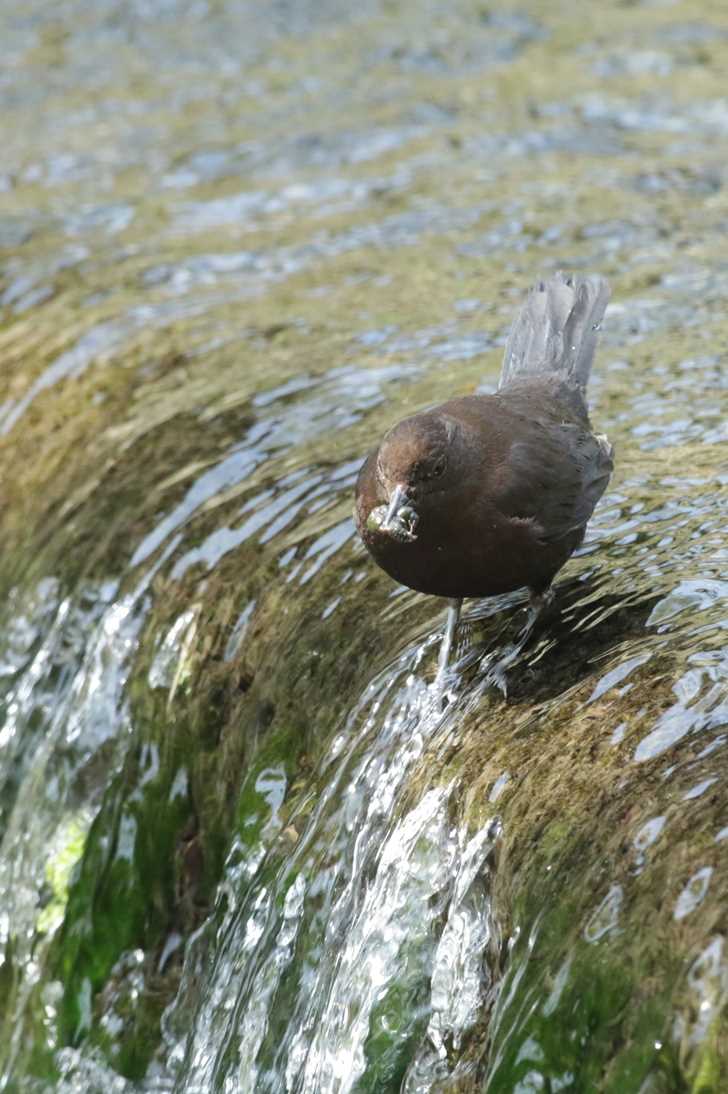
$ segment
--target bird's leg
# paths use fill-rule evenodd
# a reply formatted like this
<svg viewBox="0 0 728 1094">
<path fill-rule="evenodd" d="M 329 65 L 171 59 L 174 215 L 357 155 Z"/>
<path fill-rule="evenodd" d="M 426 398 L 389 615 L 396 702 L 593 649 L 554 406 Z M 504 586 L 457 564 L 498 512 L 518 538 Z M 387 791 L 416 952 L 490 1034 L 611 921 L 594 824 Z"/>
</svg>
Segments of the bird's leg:
<svg viewBox="0 0 728 1094">
<path fill-rule="evenodd" d="M 551 585 L 544 590 L 537 592 L 533 590 L 529 590 L 529 602 L 526 623 L 521 633 L 521 641 L 525 640 L 531 633 L 536 623 L 542 614 L 549 606 L 553 601 L 555 595 Z"/>
<path fill-rule="evenodd" d="M 462 605 L 462 599 L 457 599 L 453 598 L 448 600 L 448 611 L 445 631 L 439 653 L 438 664 L 437 677 L 440 678 L 447 667 L 454 640 L 455 635 L 460 616 Z"/>
<path fill-rule="evenodd" d="M 505 697 L 507 694 L 507 687 L 506 670 L 516 662 L 528 640 L 538 619 L 555 597 L 550 587 L 539 593 L 529 589 L 529 603 L 526 622 L 518 634 L 514 643 L 506 648 L 503 654 L 491 668 L 490 673 L 492 680 L 500 689 Z"/>
</svg>

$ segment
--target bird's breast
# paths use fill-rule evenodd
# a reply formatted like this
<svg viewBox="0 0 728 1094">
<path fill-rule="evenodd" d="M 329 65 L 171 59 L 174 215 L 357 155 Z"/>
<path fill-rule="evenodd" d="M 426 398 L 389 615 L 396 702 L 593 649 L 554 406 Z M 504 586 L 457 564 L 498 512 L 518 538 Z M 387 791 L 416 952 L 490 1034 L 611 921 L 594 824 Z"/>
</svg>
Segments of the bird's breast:
<svg viewBox="0 0 728 1094">
<path fill-rule="evenodd" d="M 490 596 L 532 584 L 532 577 L 541 573 L 540 553 L 544 551 L 532 529 L 523 523 L 513 522 L 488 506 L 481 506 L 475 511 L 456 506 L 445 514 L 422 506 L 419 512 L 416 540 L 402 543 L 385 534 L 365 529 L 362 534 L 367 547 L 381 568 L 397 581 L 420 592 L 447 597 Z"/>
</svg>

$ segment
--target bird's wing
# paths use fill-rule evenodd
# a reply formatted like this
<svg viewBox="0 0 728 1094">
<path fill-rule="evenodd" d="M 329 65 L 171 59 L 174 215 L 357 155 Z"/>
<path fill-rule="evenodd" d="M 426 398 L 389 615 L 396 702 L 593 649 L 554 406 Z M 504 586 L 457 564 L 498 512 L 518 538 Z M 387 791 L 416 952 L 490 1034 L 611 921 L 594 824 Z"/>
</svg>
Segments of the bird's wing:
<svg viewBox="0 0 728 1094">
<path fill-rule="evenodd" d="M 528 440 L 515 440 L 511 445 L 499 478 L 499 487 L 495 499 L 496 506 L 505 515 L 515 519 L 533 521 L 538 538 L 545 542 L 559 541 L 577 530 L 583 530 L 607 484 L 612 470 L 612 447 L 605 437 L 596 436 L 576 423 L 555 423 L 533 421 Z"/>
</svg>

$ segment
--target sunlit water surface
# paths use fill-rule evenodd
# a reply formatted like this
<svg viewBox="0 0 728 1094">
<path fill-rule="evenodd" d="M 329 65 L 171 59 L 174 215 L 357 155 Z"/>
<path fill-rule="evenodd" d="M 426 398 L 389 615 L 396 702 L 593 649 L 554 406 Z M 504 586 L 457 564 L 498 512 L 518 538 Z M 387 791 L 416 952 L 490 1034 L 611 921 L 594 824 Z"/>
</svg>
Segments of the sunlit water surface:
<svg viewBox="0 0 728 1094">
<path fill-rule="evenodd" d="M 264 21 L 252 5 L 139 3 L 128 9 L 71 3 L 5 8 L 4 120 L 10 134 L 0 172 L 0 425 L 3 467 L 3 625 L 0 652 L 0 1089 L 11 1091 L 345 1092 L 681 1090 L 685 1075 L 717 1093 L 728 986 L 725 946 L 728 704 L 725 423 L 726 171 L 719 143 L 728 131 L 722 64 L 728 47 L 710 5 L 638 5 L 612 15 L 604 34 L 573 30 L 570 7 L 388 9 L 372 4 L 275 5 Z M 493 389 L 507 323 L 534 274 L 564 265 L 603 270 L 614 284 L 592 389 L 595 422 L 617 445 L 617 472 L 547 614 L 524 641 L 522 595 L 468 604 L 459 647 L 445 680 L 434 680 L 443 605 L 392 587 L 356 544 L 350 513 L 353 484 L 363 453 L 394 418 L 450 394 Z"/>
</svg>

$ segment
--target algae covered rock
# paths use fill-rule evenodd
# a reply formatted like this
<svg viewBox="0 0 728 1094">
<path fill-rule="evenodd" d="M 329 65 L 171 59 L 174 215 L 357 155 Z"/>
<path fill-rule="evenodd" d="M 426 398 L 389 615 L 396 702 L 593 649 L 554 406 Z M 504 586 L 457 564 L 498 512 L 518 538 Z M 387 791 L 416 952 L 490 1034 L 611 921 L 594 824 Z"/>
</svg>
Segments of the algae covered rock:
<svg viewBox="0 0 728 1094">
<path fill-rule="evenodd" d="M 604 1090 L 620 1094 L 719 1094 L 726 1086 L 726 746 L 724 389 L 725 385 L 725 38 L 715 4 L 633 4 L 600 11 L 598 28 L 567 4 L 507 6 L 278 5 L 265 20 L 251 4 L 92 6 L 72 2 L 51 12 L 35 2 L 7 15 L 0 267 L 0 1089 L 11 1091 L 500 1092 Z M 394 420 L 453 395 L 493 389 L 512 309 L 536 274 L 566 267 L 603 272 L 614 288 L 594 379 L 595 417 L 616 443 L 617 469 L 583 546 L 559 578 L 554 605 L 523 649 L 521 595 L 468 604 L 454 670 L 442 688 L 432 686 L 443 615 L 440 604 L 398 588 L 371 566 L 353 535 L 352 488 L 362 457 Z"/>
</svg>

